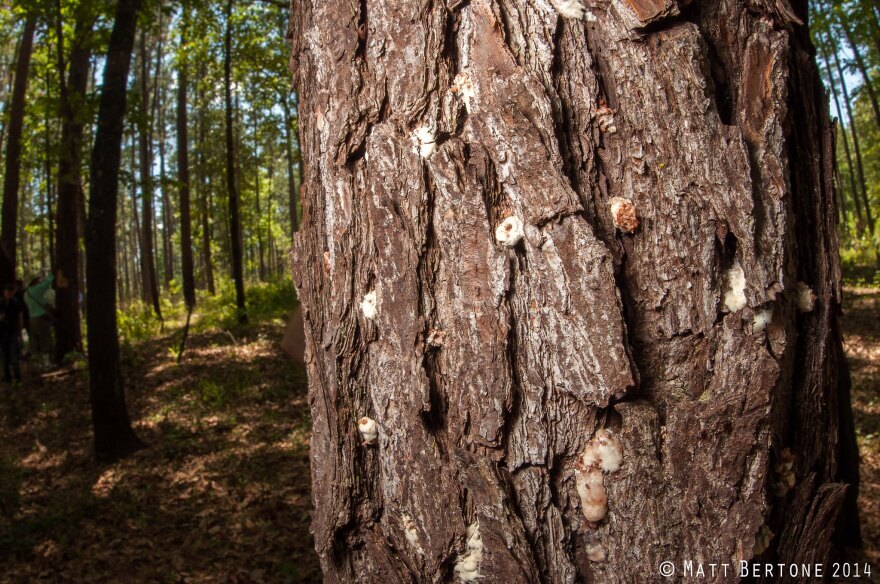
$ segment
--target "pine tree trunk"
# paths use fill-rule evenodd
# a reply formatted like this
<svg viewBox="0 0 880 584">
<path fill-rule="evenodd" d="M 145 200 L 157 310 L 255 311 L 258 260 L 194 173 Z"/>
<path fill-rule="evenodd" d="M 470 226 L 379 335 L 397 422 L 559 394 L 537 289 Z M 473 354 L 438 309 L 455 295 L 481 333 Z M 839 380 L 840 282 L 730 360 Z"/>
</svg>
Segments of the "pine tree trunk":
<svg viewBox="0 0 880 584">
<path fill-rule="evenodd" d="M 875 119 L 878 129 L 880 129 L 880 104 L 870 75 L 861 52 L 859 45 L 853 35 L 848 19 L 843 10 L 836 12 L 848 43 L 853 54 L 856 66 L 860 73 L 863 81 L 863 86 L 868 94 L 868 98 L 874 113 Z"/>
<path fill-rule="evenodd" d="M 861 200 L 856 182 L 856 175 L 850 150 L 848 137 L 845 126 L 843 124 L 843 116 L 837 89 L 837 85 L 830 66 L 830 62 L 827 49 L 823 43 L 820 48 L 823 57 L 823 61 L 831 90 L 837 114 L 840 131 L 839 135 L 842 137 L 848 174 L 855 207 L 855 220 L 857 233 L 860 237 L 864 229 L 864 220 L 861 205 Z M 840 199 L 845 202 L 845 191 L 841 186 Z"/>
<path fill-rule="evenodd" d="M 231 243 L 230 250 L 233 277 L 236 293 L 236 301 L 239 323 L 247 323 L 247 313 L 245 303 L 241 222 L 239 193 L 236 178 L 236 170 L 235 143 L 233 121 L 233 105 L 231 81 L 232 17 L 233 0 L 227 0 L 225 12 L 224 60 L 225 120 L 227 189 L 228 193 L 230 236 Z"/>
<path fill-rule="evenodd" d="M 139 144 L 142 209 L 141 252 L 142 300 L 153 307 L 154 312 L 161 320 L 161 314 L 155 256 L 155 239 L 153 225 L 154 217 L 151 137 L 150 108 L 149 65 L 145 31 L 140 34 L 140 107 Z"/>
<path fill-rule="evenodd" d="M 160 160 L 160 190 L 162 201 L 162 230 L 164 279 L 163 284 L 167 290 L 174 277 L 174 251 L 173 240 L 175 223 L 171 195 L 168 189 L 165 160 L 165 150 L 166 130 L 163 120 L 160 124 L 159 152 Z"/>
<path fill-rule="evenodd" d="M 865 215 L 869 233 L 873 235 L 874 231 L 874 221 L 873 217 L 867 189 L 867 182 L 865 178 L 864 166 L 857 125 L 853 114 L 852 103 L 843 69 L 841 65 L 836 46 L 832 45 L 831 51 L 838 74 L 843 95 L 855 155 L 857 172 Z"/>
<path fill-rule="evenodd" d="M 160 9 L 158 21 L 158 39 L 155 63 L 155 98 L 153 104 L 153 113 L 150 119 L 158 124 L 159 152 L 159 183 L 162 206 L 161 210 L 162 228 L 161 234 L 162 245 L 163 285 L 167 289 L 174 277 L 174 258 L 173 237 L 175 224 L 171 198 L 168 188 L 166 170 L 166 155 L 165 92 L 165 86 L 162 67 L 164 51 L 164 12 Z"/>
<path fill-rule="evenodd" d="M 199 175 L 198 179 L 201 222 L 201 256 L 204 272 L 205 284 L 210 295 L 215 295 L 215 290 L 211 244 L 212 237 L 211 210 L 209 185 L 207 181 L 207 172 L 205 156 L 206 136 L 205 110 L 204 106 L 205 100 L 203 91 L 200 91 L 199 103 L 202 108 L 199 115 L 198 140 L 198 169 Z"/>
<path fill-rule="evenodd" d="M 44 113 L 43 138 L 43 146 L 45 151 L 43 155 L 44 187 L 39 194 L 40 201 L 39 206 L 39 213 L 45 213 L 45 218 L 50 220 L 49 204 L 54 186 L 52 174 L 52 158 L 50 154 L 53 150 L 52 138 L 53 134 L 50 112 L 47 107 Z M 54 267 L 54 258 L 47 240 L 50 236 L 52 226 L 51 221 L 47 221 L 46 229 L 41 229 L 39 236 L 40 244 L 40 255 L 39 259 L 40 265 Z M 46 89 L 46 94 L 50 95 L 51 86 L 47 78 Z M 54 274 L 54 268 L 49 272 Z"/>
<path fill-rule="evenodd" d="M 288 189 L 288 202 L 292 233 L 298 232 L 299 226 L 297 208 L 298 204 L 297 202 L 298 196 L 296 182 L 293 149 L 293 133 L 290 107 L 288 101 L 290 99 L 289 95 L 285 95 L 284 101 L 285 139 L 285 150 L 287 167 Z"/>
<path fill-rule="evenodd" d="M 293 63 L 300 101 L 304 220 L 294 243 L 292 270 L 304 310 L 312 419 L 313 531 L 326 582 L 657 582 L 662 561 L 738 561 L 819 562 L 858 542 L 857 459 L 837 316 L 841 295 L 833 185 L 833 132 L 806 28 L 806 2 L 779 15 L 760 3 L 731 0 L 677 6 L 672 0 L 591 2 L 582 18 L 562 18 L 552 6 L 581 17 L 577 1 L 474 0 L 442 3 L 305 0 L 293 4 Z M 619 439 L 623 465 L 613 460 Z M 611 445 L 597 454 L 599 439 Z"/>
<path fill-rule="evenodd" d="M 189 168 L 187 93 L 188 87 L 188 76 L 185 52 L 181 50 L 180 64 L 178 74 L 177 113 L 177 154 L 181 236 L 181 263 L 184 299 L 187 307 L 191 310 L 195 305 L 196 299 L 193 260 Z M 180 35 L 180 44 L 182 48 L 186 47 L 186 35 L 187 17 L 184 11 L 183 22 Z"/>
<path fill-rule="evenodd" d="M 84 124 L 83 110 L 86 106 L 85 100 L 89 76 L 91 52 L 88 40 L 91 35 L 92 23 L 79 19 L 75 28 L 66 71 L 62 52 L 59 47 L 58 61 L 59 79 L 68 78 L 62 85 L 61 114 L 62 127 L 61 148 L 59 153 L 57 245 L 55 262 L 59 277 L 57 284 L 55 329 L 56 335 L 56 361 L 61 362 L 65 356 L 74 351 L 82 351 L 82 338 L 80 300 L 80 234 L 77 208 L 82 197 L 82 156 Z M 61 14 L 56 24 L 57 30 L 61 30 Z"/>
<path fill-rule="evenodd" d="M 254 141 L 255 165 L 255 204 L 257 245 L 258 257 L 258 277 L 261 282 L 266 280 L 266 271 L 264 245 L 263 237 L 261 199 L 261 169 L 258 138 L 258 119 L 256 115 L 254 117 Z"/>
<path fill-rule="evenodd" d="M 88 293 L 87 298 L 87 325 L 90 395 L 93 421 L 95 453 L 98 461 L 112 461 L 128 455 L 143 445 L 132 429 L 126 406 L 121 368 L 116 311 L 116 222 L 118 209 L 119 173 L 129 67 L 133 47 L 140 0 L 119 0 L 105 65 L 94 147 L 92 153 L 88 224 L 86 235 Z"/>
<path fill-rule="evenodd" d="M 15 68 L 15 78 L 9 110 L 8 133 L 5 156 L 4 185 L 2 207 L 0 211 L 0 272 L 0 283 L 14 282 L 16 274 L 18 212 L 22 146 L 22 137 L 24 122 L 25 105 L 36 20 L 36 13 L 32 13 L 27 16 L 19 45 Z"/>
</svg>

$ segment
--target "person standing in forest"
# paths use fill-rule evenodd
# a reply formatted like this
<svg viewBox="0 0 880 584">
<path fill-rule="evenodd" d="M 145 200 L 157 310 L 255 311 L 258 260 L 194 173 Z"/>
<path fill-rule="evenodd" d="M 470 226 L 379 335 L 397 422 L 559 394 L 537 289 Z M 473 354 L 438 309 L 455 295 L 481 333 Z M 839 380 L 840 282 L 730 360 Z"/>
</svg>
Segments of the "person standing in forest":
<svg viewBox="0 0 880 584">
<path fill-rule="evenodd" d="M 42 280 L 38 277 L 32 279 L 25 293 L 25 304 L 30 316 L 30 327 L 29 334 L 31 342 L 30 352 L 33 358 L 35 367 L 43 367 L 51 364 L 53 351 L 52 334 L 52 315 L 54 300 L 54 292 L 51 287 L 54 281 L 54 276 L 50 275 Z M 52 298 L 47 301 L 47 296 L 52 290 Z"/>
<path fill-rule="evenodd" d="M 17 383 L 21 382 L 20 360 L 21 332 L 23 325 L 23 306 L 16 296 L 15 284 L 11 282 L 4 285 L 3 302 L 3 308 L 0 314 L 0 346 L 2 350 L 4 373 L 3 382 L 8 383 L 13 382 Z"/>
</svg>

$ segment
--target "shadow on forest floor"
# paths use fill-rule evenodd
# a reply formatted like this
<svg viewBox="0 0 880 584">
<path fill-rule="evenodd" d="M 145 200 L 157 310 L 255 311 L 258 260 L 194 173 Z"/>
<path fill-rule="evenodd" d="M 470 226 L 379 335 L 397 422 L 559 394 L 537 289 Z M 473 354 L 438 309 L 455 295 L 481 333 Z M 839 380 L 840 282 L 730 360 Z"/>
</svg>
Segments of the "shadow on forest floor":
<svg viewBox="0 0 880 584">
<path fill-rule="evenodd" d="M 862 521 L 862 532 L 867 559 L 876 567 L 880 561 L 880 288 L 846 288 L 845 293 L 842 326 L 847 357 L 851 371 L 853 387 L 852 395 L 853 409 L 861 457 L 861 482 L 859 502 Z"/>
<path fill-rule="evenodd" d="M 91 459 L 87 375 L 85 371 L 40 378 L 34 374 L 14 393 L 7 387 L 0 396 L 0 559 L 0 581 L 151 582 L 315 582 L 320 578 L 309 527 L 310 504 L 308 446 L 309 419 L 304 375 L 278 349 L 283 327 L 278 322 L 250 327 L 236 337 L 224 332 L 205 332 L 192 335 L 182 364 L 177 366 L 172 348 L 177 336 L 144 342 L 125 352 L 127 397 L 137 433 L 148 442 L 149 448 L 114 466 L 96 465 Z"/>
</svg>

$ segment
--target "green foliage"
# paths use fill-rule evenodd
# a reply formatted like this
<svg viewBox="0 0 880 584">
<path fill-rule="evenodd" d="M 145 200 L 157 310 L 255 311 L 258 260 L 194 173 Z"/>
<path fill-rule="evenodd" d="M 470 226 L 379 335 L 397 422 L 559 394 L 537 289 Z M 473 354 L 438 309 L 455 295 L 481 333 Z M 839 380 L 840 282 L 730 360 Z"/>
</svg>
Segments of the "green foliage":
<svg viewBox="0 0 880 584">
<path fill-rule="evenodd" d="M 297 304 L 295 291 L 289 277 L 251 286 L 248 289 L 247 308 L 250 321 L 254 323 L 278 319 L 295 308 Z M 195 330 L 202 331 L 209 329 L 233 330 L 239 328 L 235 303 L 235 289 L 231 280 L 222 280 L 219 285 L 218 293 L 213 297 L 205 293 L 200 294 L 197 303 L 198 318 L 194 326 Z"/>
<path fill-rule="evenodd" d="M 117 311 L 120 339 L 125 347 L 132 349 L 141 344 L 164 336 L 170 343 L 167 350 L 170 357 L 176 361 L 179 345 L 179 332 L 185 323 L 186 309 L 179 294 L 173 297 L 166 295 L 160 301 L 165 324 L 155 316 L 152 307 L 139 301 L 129 303 Z M 217 294 L 213 296 L 203 291 L 198 292 L 196 305 L 191 322 L 191 333 L 211 331 L 230 331 L 237 334 L 243 327 L 238 323 L 235 302 L 235 289 L 231 280 L 223 279 L 218 284 Z M 298 306 L 295 291 L 289 278 L 280 278 L 272 281 L 249 286 L 247 302 L 250 324 L 245 327 L 263 322 L 282 322 L 285 315 L 293 311 Z M 129 358 L 135 356 L 128 351 Z"/>
<path fill-rule="evenodd" d="M 846 247 L 841 249 L 841 265 L 844 281 L 847 285 L 865 287 L 880 287 L 880 271 L 874 262 L 874 256 L 873 251 L 864 249 L 856 249 L 852 247 Z"/>
<path fill-rule="evenodd" d="M 232 400 L 237 392 L 237 386 L 220 383 L 212 379 L 201 379 L 198 385 L 198 396 L 202 403 L 212 408 L 223 408 Z"/>
<path fill-rule="evenodd" d="M 154 314 L 152 308 L 141 302 L 137 302 L 117 311 L 117 315 L 120 338 L 126 344 L 136 344 L 153 338 L 159 335 L 163 325 Z"/>
</svg>

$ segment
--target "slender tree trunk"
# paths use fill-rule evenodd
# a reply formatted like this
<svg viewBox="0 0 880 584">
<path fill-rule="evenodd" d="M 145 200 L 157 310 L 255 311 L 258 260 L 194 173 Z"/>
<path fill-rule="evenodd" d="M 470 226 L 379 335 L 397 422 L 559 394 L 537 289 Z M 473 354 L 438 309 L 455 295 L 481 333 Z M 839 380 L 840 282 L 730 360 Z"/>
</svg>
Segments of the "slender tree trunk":
<svg viewBox="0 0 880 584">
<path fill-rule="evenodd" d="M 296 233 L 299 228 L 298 222 L 297 203 L 298 195 L 295 174 L 295 170 L 293 150 L 293 139 L 292 118 L 289 101 L 290 97 L 288 93 L 284 98 L 283 102 L 284 108 L 285 134 L 285 145 L 288 180 L 288 198 L 289 212 L 292 232 Z"/>
<path fill-rule="evenodd" d="M 91 52 L 88 40 L 91 36 L 92 23 L 79 19 L 76 23 L 67 65 L 64 60 L 63 49 L 59 40 L 57 62 L 59 79 L 64 80 L 61 84 L 60 114 L 62 127 L 58 177 L 58 213 L 56 261 L 58 276 L 56 299 L 57 312 L 55 321 L 56 343 L 56 361 L 61 362 L 66 355 L 75 351 L 83 351 L 80 308 L 80 236 L 78 210 L 79 202 L 83 197 L 82 176 L 82 160 L 85 100 L 89 75 Z M 61 31 L 61 15 L 57 14 L 56 30 Z M 64 38 L 59 31 L 58 38 Z"/>
<path fill-rule="evenodd" d="M 215 292 L 215 288 L 211 247 L 212 234 L 210 197 L 209 186 L 207 182 L 207 173 L 205 153 L 206 143 L 205 102 L 204 92 L 200 90 L 199 97 L 199 102 L 201 110 L 199 116 L 198 141 L 198 162 L 199 174 L 198 181 L 200 193 L 201 239 L 201 251 L 205 282 L 209 294 L 213 296 Z"/>
<path fill-rule="evenodd" d="M 837 51 L 837 46 L 831 45 L 831 51 L 835 64 L 840 82 L 849 123 L 848 125 L 852 136 L 855 155 L 857 172 L 865 215 L 869 233 L 873 235 L 874 231 L 874 222 L 871 208 L 867 192 L 867 183 L 865 177 L 863 160 L 860 146 L 858 129 L 854 119 L 849 92 L 844 74 Z"/>
<path fill-rule="evenodd" d="M 118 204 L 119 212 L 119 224 L 121 228 L 119 232 L 121 240 L 118 246 L 117 261 L 117 272 L 121 268 L 119 279 L 121 286 L 121 292 L 118 296 L 122 308 L 124 309 L 131 297 L 131 283 L 128 257 L 131 258 L 130 241 L 129 242 L 131 222 L 127 214 L 127 207 L 124 192 L 120 191 L 121 200 Z M 124 158 L 124 151 L 120 156 Z"/>
<path fill-rule="evenodd" d="M 15 281 L 17 250 L 16 244 L 18 216 L 23 127 L 26 97 L 36 21 L 36 13 L 31 13 L 27 16 L 19 45 L 15 68 L 15 78 L 9 112 L 8 131 L 5 156 L 4 187 L 0 223 L 0 284 Z"/>
<path fill-rule="evenodd" d="M 165 146 L 166 142 L 165 106 L 164 81 L 162 75 L 162 63 L 164 51 L 164 31 L 163 18 L 160 11 L 159 26 L 159 37 L 156 56 L 155 87 L 154 118 L 158 124 L 159 145 L 160 193 L 162 201 L 162 237 L 163 283 L 167 289 L 174 277 L 174 261 L 173 238 L 175 222 L 173 216 L 171 197 L 167 185 Z"/>
<path fill-rule="evenodd" d="M 841 294 L 833 184 L 833 132 L 806 27 L 781 25 L 766 4 L 734 0 L 690 4 L 684 19 L 676 3 L 627 0 L 589 10 L 586 18 L 560 18 L 550 2 L 479 0 L 444 3 L 305 0 L 293 3 L 293 63 L 300 100 L 300 134 L 304 165 L 302 226 L 293 243 L 292 270 L 303 308 L 312 421 L 312 527 L 326 582 L 662 582 L 657 566 L 702 558 L 726 562 L 815 563 L 839 557 L 839 544 L 858 544 L 857 457 L 838 321 Z"/>
<path fill-rule="evenodd" d="M 238 312 L 238 322 L 247 323 L 242 255 L 242 239 L 239 195 L 236 180 L 236 167 L 233 108 L 231 80 L 231 73 L 232 25 L 231 21 L 233 0 L 227 0 L 225 10 L 224 61 L 225 119 L 226 125 L 226 170 L 230 223 L 230 229 L 232 274 L 236 292 L 236 301 Z"/>
<path fill-rule="evenodd" d="M 255 203 L 256 221 L 258 260 L 258 276 L 260 281 L 266 281 L 266 269 L 262 220 L 263 222 L 260 194 L 260 170 L 258 164 L 257 173 L 255 179 L 256 198 Z"/>
<path fill-rule="evenodd" d="M 256 227 L 258 258 L 258 277 L 260 281 L 266 281 L 266 271 L 263 234 L 261 200 L 261 158 L 259 152 L 260 145 L 258 139 L 259 126 L 258 121 L 258 117 L 255 112 L 254 119 L 254 155 L 256 160 L 255 169 L 255 197 Z"/>
<path fill-rule="evenodd" d="M 274 195 L 275 185 L 274 181 L 275 163 L 274 149 L 270 149 L 269 163 L 268 168 L 268 187 L 265 216 L 266 231 L 267 235 L 268 259 L 268 268 L 270 276 L 274 277 L 277 273 L 275 242 L 273 234 L 273 223 Z"/>
<path fill-rule="evenodd" d="M 204 248 L 208 262 L 207 269 L 209 293 L 213 296 L 216 292 L 213 274 L 213 260 L 211 244 L 213 237 L 213 230 L 214 224 L 211 219 L 214 208 L 213 201 L 213 182 L 211 176 L 208 174 L 204 202 L 206 212 L 203 216 L 204 225 L 205 225 Z"/>
<path fill-rule="evenodd" d="M 851 190 L 855 207 L 856 221 L 856 229 L 857 235 L 861 236 L 864 229 L 864 216 L 862 212 L 861 201 L 856 183 L 856 176 L 849 145 L 849 140 L 846 129 L 843 123 L 844 118 L 842 112 L 836 82 L 831 69 L 827 48 L 824 43 L 820 43 L 820 48 L 823 58 L 823 62 L 828 79 L 836 109 L 840 130 L 840 136 L 842 137 L 847 165 L 847 171 L 850 181 Z M 841 200 L 845 200 L 845 190 L 841 188 Z"/>
<path fill-rule="evenodd" d="M 184 301 L 188 309 L 192 310 L 196 303 L 191 227 L 190 183 L 189 172 L 188 129 L 187 99 L 188 81 L 186 55 L 186 36 L 187 16 L 184 12 L 180 35 L 181 58 L 178 73 L 177 114 L 177 155 L 180 217 L 181 261 Z"/>
<path fill-rule="evenodd" d="M 160 123 L 159 146 L 160 168 L 160 191 L 162 199 L 162 228 L 164 284 L 167 290 L 174 277 L 174 258 L 173 239 L 175 223 L 171 195 L 168 189 L 165 160 L 165 141 L 167 136 L 163 118 Z"/>
<path fill-rule="evenodd" d="M 48 238 L 49 252 L 51 255 L 50 261 L 52 265 L 52 274 L 57 270 L 56 235 L 56 209 L 58 193 L 57 181 L 54 189 L 47 190 L 47 198 L 46 209 L 48 225 Z"/>
<path fill-rule="evenodd" d="M 853 53 L 857 68 L 862 76 L 864 88 L 867 92 L 870 103 L 875 116 L 875 121 L 879 130 L 880 128 L 880 105 L 874 87 L 872 80 L 858 44 L 852 33 L 849 21 L 845 14 L 844 10 L 835 10 L 848 43 Z"/>
<path fill-rule="evenodd" d="M 162 318 L 159 300 L 158 282 L 156 274 L 155 247 L 155 240 L 153 224 L 154 217 L 151 143 L 150 134 L 151 124 L 149 123 L 150 111 L 149 61 L 146 43 L 146 32 L 142 31 L 140 37 L 140 124 L 139 131 L 142 208 L 141 264 L 143 296 L 145 302 L 152 305 L 157 318 Z"/>
<path fill-rule="evenodd" d="M 86 234 L 88 294 L 87 298 L 89 379 L 94 431 L 96 458 L 100 461 L 114 461 L 131 453 L 144 445 L 132 430 L 125 401 L 119 349 L 116 308 L 116 226 L 121 148 L 126 102 L 127 83 L 140 0 L 118 0 L 116 16 L 108 47 L 94 146 L 92 154 L 88 223 Z"/>
<path fill-rule="evenodd" d="M 15 52 L 9 62 L 4 62 L 4 70 L 7 72 L 5 82 L 3 85 L 3 93 L 0 97 L 3 107 L 3 114 L 0 118 L 0 144 L 5 143 L 6 136 L 7 122 L 10 106 L 9 101 L 9 97 L 12 93 L 14 84 L 14 67 L 15 59 L 20 51 L 21 39 L 19 37 Z"/>
<path fill-rule="evenodd" d="M 41 223 L 45 224 L 40 233 L 40 262 L 42 266 L 53 266 L 54 260 L 51 248 L 47 242 L 50 232 L 51 225 L 47 225 L 50 216 L 49 209 L 49 202 L 53 186 L 52 173 L 52 162 L 50 154 L 52 150 L 52 137 L 50 113 L 47 108 L 44 114 L 44 129 L 43 142 L 45 150 L 43 158 L 44 164 L 44 187 L 40 194 Z M 46 79 L 46 96 L 50 95 L 49 75 Z"/>
<path fill-rule="evenodd" d="M 31 183 L 25 183 L 22 187 L 22 196 L 17 197 L 19 207 L 17 213 L 18 220 L 16 222 L 18 232 L 17 236 L 19 257 L 18 265 L 22 271 L 29 269 L 30 265 L 28 254 L 29 248 L 29 238 L 24 226 L 27 222 L 25 202 L 32 199 L 31 187 Z"/>
<path fill-rule="evenodd" d="M 136 140 L 133 131 L 129 138 L 130 142 L 130 160 L 131 174 L 132 178 L 130 195 L 131 199 L 131 209 L 134 233 L 132 239 L 132 247 L 134 252 L 130 261 L 135 282 L 143 282 L 142 274 L 139 271 L 139 267 L 142 263 L 139 258 L 142 256 L 141 243 L 141 231 L 137 199 L 137 181 L 133 180 L 137 173 L 137 149 Z M 144 301 L 143 292 L 143 286 L 140 286 L 141 295 L 141 300 Z"/>
</svg>

